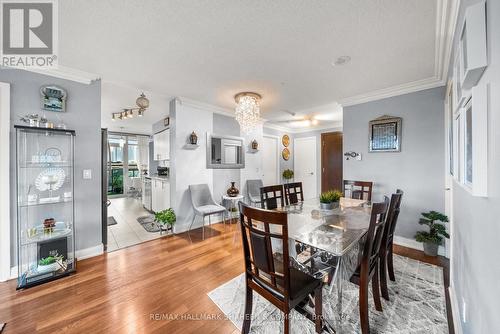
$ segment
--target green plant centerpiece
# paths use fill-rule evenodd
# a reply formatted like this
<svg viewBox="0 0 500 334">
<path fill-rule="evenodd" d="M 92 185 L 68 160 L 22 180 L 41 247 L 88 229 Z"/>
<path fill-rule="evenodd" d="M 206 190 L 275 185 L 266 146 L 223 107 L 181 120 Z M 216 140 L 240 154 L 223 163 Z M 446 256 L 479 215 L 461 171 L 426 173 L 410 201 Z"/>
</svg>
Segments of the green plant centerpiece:
<svg viewBox="0 0 500 334">
<path fill-rule="evenodd" d="M 41 258 L 38 262 L 37 270 L 39 274 L 40 273 L 51 272 L 56 271 L 62 268 L 62 269 L 66 270 L 66 269 L 63 262 L 63 256 L 56 254 L 56 255 L 43 258 Z"/>
<path fill-rule="evenodd" d="M 441 213 L 434 211 L 429 211 L 431 212 L 422 213 L 422 217 L 419 221 L 419 224 L 423 225 L 427 225 L 429 227 L 429 231 L 418 231 L 415 236 L 417 242 L 423 242 L 424 250 L 424 254 L 432 256 L 437 256 L 439 246 L 442 242 L 443 238 L 449 238 L 449 234 L 447 233 L 445 224 L 437 223 L 438 222 L 446 223 L 450 221 L 447 216 Z"/>
<path fill-rule="evenodd" d="M 160 234 L 164 231 L 171 231 L 174 224 L 175 224 L 176 220 L 176 216 L 175 211 L 171 208 L 161 211 L 155 213 L 155 222 L 159 223 L 160 225 Z"/>
<path fill-rule="evenodd" d="M 342 197 L 342 193 L 340 191 L 336 190 L 330 190 L 320 194 L 320 205 L 321 209 L 326 210 L 331 210 L 337 208 L 338 208 L 340 199 Z"/>
<path fill-rule="evenodd" d="M 293 170 L 289 169 L 285 169 L 282 174 L 283 179 L 287 182 L 289 182 L 292 178 L 293 180 L 294 174 Z"/>
</svg>

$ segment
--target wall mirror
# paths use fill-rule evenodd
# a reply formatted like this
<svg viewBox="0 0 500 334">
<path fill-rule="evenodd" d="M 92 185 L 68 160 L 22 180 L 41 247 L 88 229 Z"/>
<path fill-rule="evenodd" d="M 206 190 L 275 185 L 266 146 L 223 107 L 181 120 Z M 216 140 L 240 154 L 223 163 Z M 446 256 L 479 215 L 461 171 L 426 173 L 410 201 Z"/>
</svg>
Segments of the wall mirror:
<svg viewBox="0 0 500 334">
<path fill-rule="evenodd" d="M 207 133 L 207 168 L 216 169 L 237 169 L 245 167 L 244 139 L 240 137 L 220 135 Z"/>
</svg>

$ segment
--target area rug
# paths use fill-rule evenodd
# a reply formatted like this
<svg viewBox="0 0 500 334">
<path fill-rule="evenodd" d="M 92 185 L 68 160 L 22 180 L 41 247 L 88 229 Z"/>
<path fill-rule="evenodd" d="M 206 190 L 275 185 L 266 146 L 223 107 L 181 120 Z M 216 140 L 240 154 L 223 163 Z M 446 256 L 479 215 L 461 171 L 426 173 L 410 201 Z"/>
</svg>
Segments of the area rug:
<svg viewBox="0 0 500 334">
<path fill-rule="evenodd" d="M 382 299 L 383 312 L 376 311 L 371 294 L 371 283 L 369 301 L 370 329 L 371 333 L 448 333 L 448 329 L 442 268 L 404 257 L 395 255 L 394 262 L 396 282 L 389 281 L 390 302 Z M 244 275 L 243 274 L 227 282 L 207 294 L 237 328 L 241 330 L 244 317 L 245 289 Z M 283 323 L 281 313 L 277 308 L 259 295 L 254 292 L 253 310 L 251 326 L 251 333 L 283 333 Z M 342 325 L 342 333 L 360 333 L 359 314 L 359 287 L 347 281 L 344 286 L 343 308 L 344 318 Z M 291 326 L 291 333 L 315 333 L 314 324 L 296 311 L 292 311 Z M 323 314 L 328 319 L 335 319 L 336 292 L 330 294 L 327 286 L 323 291 Z M 336 320 L 331 320 L 334 325 Z"/>
<path fill-rule="evenodd" d="M 150 215 L 146 216 L 142 216 L 137 218 L 138 223 L 148 232 L 159 232 L 160 230 L 159 226 L 154 221 L 154 216 Z"/>
<path fill-rule="evenodd" d="M 107 216 L 107 226 L 109 226 L 116 225 L 117 223 L 117 222 L 113 216 L 109 216 L 108 218 Z"/>
</svg>

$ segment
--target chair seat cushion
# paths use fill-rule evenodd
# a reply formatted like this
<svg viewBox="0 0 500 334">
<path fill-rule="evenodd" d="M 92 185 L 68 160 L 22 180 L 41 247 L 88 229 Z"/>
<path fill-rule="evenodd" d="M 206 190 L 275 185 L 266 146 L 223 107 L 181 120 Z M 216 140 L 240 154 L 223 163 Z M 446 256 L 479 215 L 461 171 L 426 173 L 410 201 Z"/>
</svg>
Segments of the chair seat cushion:
<svg viewBox="0 0 500 334">
<path fill-rule="evenodd" d="M 206 215 L 223 212 L 226 210 L 225 207 L 218 205 L 206 205 L 202 206 L 196 207 L 196 211 L 201 215 Z"/>
<path fill-rule="evenodd" d="M 297 269 L 290 267 L 290 298 L 295 299 L 299 298 L 310 293 L 317 287 L 321 284 L 321 280 L 316 279 L 312 276 L 308 275 Z M 275 267 L 278 272 L 283 272 L 283 263 L 275 258 Z M 278 279 L 278 285 L 282 286 L 283 282 Z"/>
</svg>

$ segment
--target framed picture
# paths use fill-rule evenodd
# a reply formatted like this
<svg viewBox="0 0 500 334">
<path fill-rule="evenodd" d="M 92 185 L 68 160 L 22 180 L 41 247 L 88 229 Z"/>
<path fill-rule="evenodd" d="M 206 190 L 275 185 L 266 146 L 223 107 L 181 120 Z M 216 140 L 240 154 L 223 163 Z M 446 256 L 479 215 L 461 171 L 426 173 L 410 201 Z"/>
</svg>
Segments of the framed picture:
<svg viewBox="0 0 500 334">
<path fill-rule="evenodd" d="M 401 149 L 402 118 L 384 115 L 384 116 L 378 118 L 369 122 L 369 152 L 400 152 Z"/>
<path fill-rule="evenodd" d="M 67 95 L 66 91 L 62 88 L 54 85 L 48 85 L 40 87 L 42 109 L 47 111 L 60 112 L 66 112 L 66 103 Z"/>
<path fill-rule="evenodd" d="M 165 127 L 170 125 L 170 118 L 168 117 L 167 116 L 164 120 L 164 125 Z"/>
</svg>

